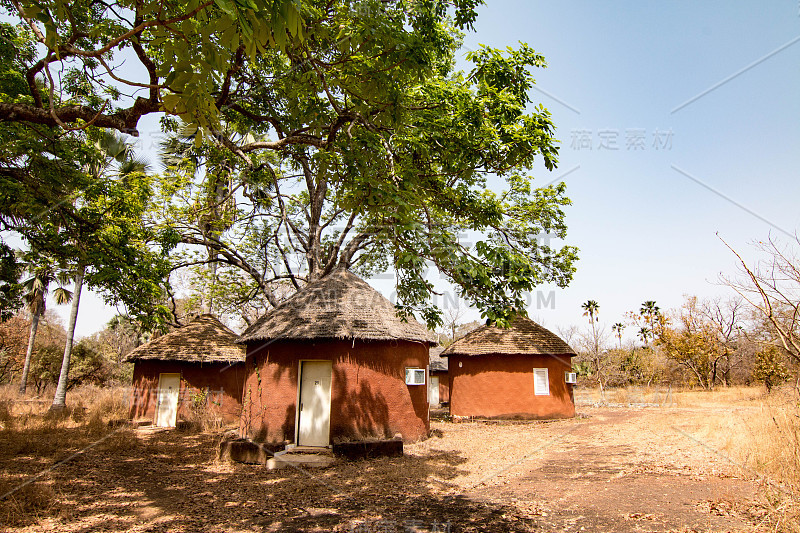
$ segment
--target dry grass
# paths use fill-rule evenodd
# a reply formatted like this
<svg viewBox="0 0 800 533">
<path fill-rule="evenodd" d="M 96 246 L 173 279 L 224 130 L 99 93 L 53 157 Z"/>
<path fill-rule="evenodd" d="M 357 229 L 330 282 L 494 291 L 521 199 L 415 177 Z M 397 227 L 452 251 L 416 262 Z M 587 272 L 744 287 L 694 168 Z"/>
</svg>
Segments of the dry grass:
<svg viewBox="0 0 800 533">
<path fill-rule="evenodd" d="M 194 402 L 187 411 L 183 420 L 179 422 L 178 426 L 181 430 L 193 432 L 208 432 L 210 433 L 219 432 L 228 426 L 225 422 L 220 412 L 219 406 L 210 402 L 208 403 Z"/>
<path fill-rule="evenodd" d="M 129 394 L 126 389 L 105 389 L 93 386 L 84 386 L 68 393 L 66 410 L 50 413 L 52 391 L 47 391 L 40 397 L 20 397 L 16 385 L 0 386 L 0 457 L 46 466 L 54 464 L 86 449 L 93 448 L 109 451 L 128 449 L 138 444 L 128 426 L 118 427 L 117 421 L 127 419 Z M 45 516 L 57 515 L 61 505 L 47 470 L 34 482 L 24 485 L 30 474 L 15 469 L 13 464 L 0 466 L 0 496 L 13 492 L 5 498 L 0 506 L 0 523 L 19 524 L 34 522 Z"/>
<path fill-rule="evenodd" d="M 607 450 L 630 448 L 644 461 L 668 465 L 670 471 L 687 472 L 685 466 L 709 462 L 708 475 L 725 467 L 735 474 L 759 479 L 770 510 L 762 521 L 763 530 L 800 533 L 800 404 L 792 389 L 777 390 L 768 395 L 759 387 L 720 388 L 712 392 L 655 388 L 607 389 L 602 399 L 598 390 L 575 389 L 578 407 L 604 401 L 612 407 L 589 411 L 631 416 L 628 433 L 619 433 L 620 424 L 605 432 L 597 429 L 590 442 Z M 92 445 L 94 450 L 116 452 L 127 457 L 146 445 L 126 427 L 115 429 L 113 422 L 127 417 L 129 393 L 124 389 L 80 388 L 68 394 L 68 409 L 58 415 L 47 414 L 52 394 L 20 401 L 15 386 L 0 387 L 0 459 L 0 496 L 40 471 Z M 595 419 L 591 418 L 532 424 L 436 424 L 447 438 L 436 438 L 408 447 L 403 464 L 412 463 L 421 469 L 432 469 L 436 474 L 419 473 L 420 490 L 457 493 L 468 489 L 507 463 L 530 455 L 532 442 L 545 443 L 551 436 L 566 435 L 555 445 L 566 452 L 584 450 L 579 431 L 567 434 L 567 430 Z M 55 475 L 47 474 L 0 502 L 0 524 L 21 525 L 36 523 L 44 517 L 62 515 L 69 506 L 64 504 L 71 496 L 60 495 Z M 224 427 L 215 406 L 198 400 L 188 416 L 190 430 L 210 433 Z M 498 486 L 513 481 L 521 474 L 515 469 L 497 476 L 492 482 Z M 537 452 L 523 463 L 532 467 L 547 457 Z M 184 440 L 196 437 L 183 434 Z M 354 471 L 364 466 L 352 465 Z"/>
<path fill-rule="evenodd" d="M 800 532 L 800 404 L 791 391 L 776 391 L 764 398 L 745 415 L 741 415 L 741 424 L 732 431 L 729 440 L 729 449 L 732 456 L 761 478 L 765 495 L 772 507 L 772 512 L 768 519 L 775 531 L 783 531 Z M 734 418 L 736 413 L 729 415 Z"/>
<path fill-rule="evenodd" d="M 648 417 L 648 430 L 664 436 L 679 430 L 687 438 L 695 439 L 697 445 L 717 454 L 721 460 L 729 462 L 741 475 L 758 479 L 772 511 L 764 518 L 763 526 L 772 531 L 800 533 L 800 402 L 794 390 L 788 386 L 774 390 L 768 395 L 764 387 L 719 387 L 712 391 L 697 389 L 673 389 L 666 387 L 637 387 L 605 390 L 602 395 L 598 389 L 575 389 L 575 399 L 579 406 L 602 405 L 625 408 L 635 407 L 656 408 L 658 415 Z"/>
<path fill-rule="evenodd" d="M 672 396 L 677 406 L 684 407 L 699 407 L 756 405 L 760 402 L 769 401 L 778 396 L 777 391 L 774 397 L 768 396 L 764 387 L 734 386 L 736 387 L 719 387 L 713 390 L 689 389 L 673 391 Z"/>
<path fill-rule="evenodd" d="M 44 517 L 53 515 L 60 508 L 53 488 L 49 482 L 35 482 L 23 487 L 4 499 L 0 509 L 0 524 L 16 525 L 39 520 Z M 4 495 L 10 488 L 5 484 L 0 484 L 0 490 Z"/>
<path fill-rule="evenodd" d="M 581 387 L 574 390 L 576 405 L 593 405 L 667 407 L 717 407 L 721 405 L 743 404 L 749 402 L 756 402 L 765 400 L 767 395 L 763 387 L 738 386 L 734 387 L 719 387 L 713 390 L 691 389 L 680 389 L 667 386 L 660 385 L 656 386 L 633 386 L 622 388 L 607 388 L 601 393 L 599 388 L 589 388 Z"/>
</svg>

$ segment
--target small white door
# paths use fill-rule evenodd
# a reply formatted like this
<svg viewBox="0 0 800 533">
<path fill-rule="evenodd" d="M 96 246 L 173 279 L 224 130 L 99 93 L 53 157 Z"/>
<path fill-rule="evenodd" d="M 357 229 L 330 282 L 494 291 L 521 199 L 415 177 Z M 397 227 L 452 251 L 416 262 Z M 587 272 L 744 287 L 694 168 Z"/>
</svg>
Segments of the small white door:
<svg viewBox="0 0 800 533">
<path fill-rule="evenodd" d="M 439 389 L 439 376 L 431 376 L 429 380 L 429 404 L 432 406 L 437 406 L 440 404 Z"/>
<path fill-rule="evenodd" d="M 161 427 L 175 427 L 176 423 L 179 394 L 180 384 L 180 374 L 160 374 L 156 411 L 156 426 Z"/>
<path fill-rule="evenodd" d="M 328 446 L 330 433 L 331 387 L 332 363 L 328 361 L 302 361 L 301 365 L 300 388 L 300 403 L 298 407 L 298 435 L 297 444 L 304 446 Z"/>
</svg>

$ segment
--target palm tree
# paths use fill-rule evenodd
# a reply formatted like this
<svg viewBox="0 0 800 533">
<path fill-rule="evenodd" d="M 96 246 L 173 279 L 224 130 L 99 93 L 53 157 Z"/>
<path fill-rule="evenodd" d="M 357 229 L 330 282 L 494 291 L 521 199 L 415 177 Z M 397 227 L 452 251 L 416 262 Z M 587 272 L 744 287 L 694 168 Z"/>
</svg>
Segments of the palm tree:
<svg viewBox="0 0 800 533">
<path fill-rule="evenodd" d="M 134 173 L 144 172 L 148 171 L 148 164 L 143 160 L 135 158 L 132 145 L 119 135 L 106 131 L 96 145 L 99 155 L 93 163 L 87 166 L 86 171 L 89 175 L 98 180 L 104 177 L 115 175 L 123 180 Z M 74 274 L 74 288 L 66 341 L 58 383 L 52 404 L 50 409 L 56 411 L 66 408 L 66 395 L 71 355 L 74 339 L 74 335 L 81 294 L 87 266 L 86 258 L 78 257 Z"/>
<path fill-rule="evenodd" d="M 639 312 L 647 325 L 647 327 L 642 329 L 647 330 L 644 339 L 645 345 L 648 345 L 647 338 L 648 336 L 653 337 L 656 330 L 656 323 L 661 316 L 660 308 L 657 306 L 655 301 L 649 300 L 651 301 L 645 301 L 641 306 Z M 640 338 L 642 332 L 640 329 Z"/>
<path fill-rule="evenodd" d="M 648 328 L 649 327 L 643 326 L 639 329 L 638 334 L 638 336 L 644 343 L 646 347 L 648 344 L 648 339 L 653 336 L 652 335 L 652 331 Z"/>
<path fill-rule="evenodd" d="M 661 314 L 659 306 L 657 305 L 655 301 L 650 300 L 643 303 L 640 308 L 640 313 L 648 322 L 652 322 L 653 319 L 657 317 Z"/>
<path fill-rule="evenodd" d="M 592 329 L 593 357 L 600 390 L 602 396 L 603 388 L 600 364 L 599 341 L 597 330 L 597 323 L 599 320 L 599 304 L 594 300 L 589 300 L 580 306 L 584 309 L 583 316 L 587 316 L 589 320 Z"/>
<path fill-rule="evenodd" d="M 585 312 L 584 312 L 583 316 L 588 316 L 591 323 L 599 319 L 595 317 L 599 314 L 599 304 L 594 300 L 589 300 L 581 305 Z"/>
<path fill-rule="evenodd" d="M 619 347 L 621 351 L 622 348 L 622 338 L 623 332 L 626 326 L 619 322 L 614 324 L 613 324 L 611 330 L 615 333 L 617 337 L 619 342 Z"/>
<path fill-rule="evenodd" d="M 596 324 L 599 320 L 599 304 L 594 300 L 589 300 L 581 305 L 584 310 L 583 316 L 588 316 L 593 334 L 594 348 L 595 356 L 599 351 L 599 340 L 597 337 Z"/>
<path fill-rule="evenodd" d="M 58 305 L 66 304 L 72 299 L 72 293 L 62 286 L 69 282 L 67 273 L 62 270 L 57 270 L 49 260 L 35 257 L 30 251 L 25 254 L 20 254 L 23 261 L 23 268 L 32 275 L 22 283 L 25 293 L 23 297 L 31 317 L 29 338 L 19 390 L 20 394 L 25 394 L 35 340 L 38 328 L 40 317 L 44 315 L 46 308 L 46 300 L 50 284 L 54 281 L 58 282 L 59 286 L 53 293 L 55 301 Z"/>
</svg>

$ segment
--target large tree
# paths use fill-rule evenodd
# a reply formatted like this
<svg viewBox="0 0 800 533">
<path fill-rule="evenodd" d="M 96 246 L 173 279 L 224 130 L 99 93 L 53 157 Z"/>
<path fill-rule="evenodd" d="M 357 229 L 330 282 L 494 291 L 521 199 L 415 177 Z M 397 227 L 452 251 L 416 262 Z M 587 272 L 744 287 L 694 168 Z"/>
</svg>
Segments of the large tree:
<svg viewBox="0 0 800 533">
<path fill-rule="evenodd" d="M 136 158 L 130 145 L 118 136 L 105 131 L 94 144 L 95 156 L 90 164 L 84 169 L 88 182 L 80 197 L 73 200 L 76 217 L 81 223 L 66 227 L 60 226 L 51 231 L 49 236 L 51 243 L 60 242 L 62 253 L 67 252 L 74 265 L 74 290 L 63 360 L 52 409 L 64 408 L 69 379 L 69 370 L 76 322 L 83 282 L 105 293 L 108 303 L 123 303 L 143 321 L 156 325 L 160 321 L 159 312 L 165 309 L 157 305 L 162 295 L 160 284 L 163 280 L 165 263 L 157 249 L 152 248 L 150 241 L 155 236 L 142 227 L 142 215 L 150 203 L 151 189 L 146 163 Z"/>
<path fill-rule="evenodd" d="M 82 132 L 71 132 L 55 143 L 60 156 L 55 163 L 67 178 L 56 185 L 64 191 L 59 202 L 34 194 L 25 187 L 10 188 L 3 191 L 12 214 L 3 218 L 6 228 L 15 231 L 37 255 L 52 257 L 69 272 L 74 281 L 73 298 L 59 381 L 53 405 L 57 409 L 64 408 L 75 326 L 82 287 L 86 285 L 102 293 L 109 305 L 122 304 L 134 316 L 150 328 L 162 324 L 168 310 L 163 305 L 163 284 L 167 266 L 165 255 L 171 245 L 163 235 L 157 235 L 144 226 L 142 216 L 149 205 L 152 194 L 151 177 L 145 173 L 141 162 L 134 158 L 128 144 L 115 135 L 92 128 Z"/>
<path fill-rule="evenodd" d="M 584 338 L 586 347 L 590 353 L 596 377 L 602 394 L 604 388 L 602 370 L 603 360 L 605 356 L 604 352 L 601 348 L 605 334 L 604 328 L 598 329 L 599 317 L 599 303 L 594 300 L 588 300 L 580 305 L 584 311 L 583 316 L 587 317 L 590 324 L 590 328 Z"/>
<path fill-rule="evenodd" d="M 724 352 L 720 339 L 714 326 L 703 313 L 702 307 L 695 296 L 687 296 L 682 307 L 674 313 L 674 326 L 664 316 L 657 324 L 654 332 L 655 344 L 662 349 L 667 358 L 675 362 L 686 369 L 691 374 L 697 385 L 705 389 L 710 389 L 714 387 L 713 369 L 716 361 Z"/>
<path fill-rule="evenodd" d="M 15 83 L 0 107 L 4 136 L 17 141 L 0 161 L 0 177 L 28 192 L 36 186 L 52 197 L 68 178 L 46 170 L 70 157 L 36 154 L 36 145 L 51 151 L 78 150 L 68 144 L 82 128 L 104 127 L 134 133 L 141 115 L 165 111 L 164 125 L 177 133 L 179 115 L 198 157 L 172 167 L 163 181 L 162 209 L 156 222 L 161 233 L 203 252 L 182 262 L 208 265 L 212 283 L 227 275 L 244 281 L 239 297 L 262 296 L 267 305 L 276 305 L 282 294 L 341 267 L 366 273 L 391 266 L 398 272 L 398 306 L 401 313 L 418 313 L 431 324 L 438 323 L 438 310 L 430 302 L 434 289 L 425 273 L 431 264 L 489 319 L 504 324 L 514 312 L 524 312 L 524 292 L 543 282 L 567 285 L 574 269 L 575 249 L 552 247 L 551 240 L 565 237 L 563 206 L 569 204 L 563 185 L 535 188 L 530 172 L 538 158 L 549 171 L 557 165 L 557 145 L 549 112 L 531 102 L 532 68 L 545 66 L 544 58 L 525 45 L 506 51 L 484 48 L 468 55 L 472 70 L 465 73 L 453 68 L 463 29 L 471 27 L 479 0 L 303 0 L 148 2 L 75 2 L 6 0 L 6 7 L 28 30 L 17 30 L 8 60 Z M 129 80 L 119 67 L 123 60 L 141 63 L 145 77 Z M 221 272 L 212 265 L 232 267 Z"/>
<path fill-rule="evenodd" d="M 294 290 L 339 268 L 350 268 L 365 274 L 391 266 L 398 273 L 397 302 L 400 313 L 417 313 L 432 325 L 438 323 L 439 311 L 430 301 L 435 289 L 426 275 L 431 265 L 489 320 L 505 323 L 514 312 L 524 312 L 524 293 L 545 282 L 567 285 L 574 270 L 575 248 L 553 246 L 553 241 L 566 235 L 563 206 L 569 204 L 563 184 L 536 189 L 530 172 L 538 158 L 547 170 L 556 167 L 557 148 L 549 112 L 531 102 L 532 68 L 545 66 L 543 57 L 525 45 L 505 51 L 483 48 L 467 56 L 473 68 L 465 73 L 453 68 L 462 37 L 455 24 L 439 16 L 443 3 L 364 2 L 364 12 L 333 8 L 315 21 L 314 37 L 287 46 L 284 51 L 267 51 L 232 74 L 232 91 L 250 95 L 246 101 L 223 108 L 224 126 L 209 136 L 199 129 L 174 124 L 175 136 L 167 144 L 171 164 L 162 183 L 163 203 L 157 222 L 178 232 L 181 242 L 196 247 L 197 254 L 185 257 L 181 265 L 219 263 L 247 276 L 248 287 L 240 292 L 244 299 L 260 293 L 269 305 L 278 304 L 282 289 Z"/>
</svg>

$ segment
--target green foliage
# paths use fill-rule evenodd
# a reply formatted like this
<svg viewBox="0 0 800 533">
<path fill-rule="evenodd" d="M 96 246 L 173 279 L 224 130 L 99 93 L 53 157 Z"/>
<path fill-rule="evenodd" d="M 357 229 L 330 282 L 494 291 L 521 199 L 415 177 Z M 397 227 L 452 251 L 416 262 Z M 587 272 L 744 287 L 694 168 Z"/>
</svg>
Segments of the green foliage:
<svg viewBox="0 0 800 533">
<path fill-rule="evenodd" d="M 32 249 L 18 254 L 20 261 L 20 267 L 29 277 L 21 282 L 21 286 L 25 291 L 23 297 L 29 312 L 33 315 L 43 316 L 46 310 L 46 302 L 52 282 L 57 282 L 58 286 L 53 293 L 56 304 L 60 305 L 68 303 L 72 298 L 72 293 L 63 286 L 70 282 L 69 271 L 68 273 L 63 262 L 60 263 L 51 256 L 36 249 Z"/>
<path fill-rule="evenodd" d="M 48 344 L 36 350 L 33 355 L 31 362 L 31 367 L 28 379 L 29 384 L 34 386 L 37 395 L 42 393 L 47 386 L 56 384 L 58 380 L 63 356 L 63 348 L 57 345 Z"/>
<path fill-rule="evenodd" d="M 422 1 L 335 0 L 187 0 L 168 2 L 119 0 L 99 3 L 82 0 L 67 3 L 60 0 L 3 0 L 0 5 L 30 33 L 38 48 L 29 47 L 21 58 L 32 84 L 14 74 L 9 81 L 21 98 L 13 106 L 0 107 L 0 118 L 26 123 L 80 127 L 88 123 L 134 133 L 140 116 L 163 111 L 201 128 L 198 132 L 198 142 L 219 125 L 221 112 L 228 106 L 248 101 L 247 94 L 233 89 L 232 76 L 246 65 L 258 62 L 262 56 L 278 55 L 298 63 L 306 59 L 295 50 L 307 42 L 331 41 L 336 49 L 356 49 L 369 55 L 372 41 L 380 43 L 385 35 L 381 25 L 369 26 L 385 12 L 391 16 L 410 12 L 410 24 L 420 31 L 428 31 L 451 12 L 458 27 L 472 27 L 480 0 Z M 355 29 L 338 25 L 342 17 L 365 21 Z M 122 53 L 128 62 L 138 62 L 137 68 L 117 69 Z M 49 91 L 51 83 L 59 91 L 50 111 Z M 401 51 L 411 57 L 425 52 L 411 46 Z M 135 90 L 141 93 L 134 99 L 123 95 Z"/>
<path fill-rule="evenodd" d="M 592 375 L 592 364 L 588 360 L 584 362 L 573 362 L 572 366 L 572 370 L 577 373 L 581 377 L 588 377 Z"/>
<path fill-rule="evenodd" d="M 550 171 L 557 165 L 557 144 L 549 111 L 530 101 L 531 69 L 545 67 L 544 58 L 525 44 L 503 50 L 484 47 L 469 54 L 470 73 L 454 70 L 463 29 L 473 27 L 478 0 L 362 1 L 283 0 L 110 3 L 6 1 L 5 6 L 27 29 L 5 28 L 14 53 L 7 53 L 3 69 L 12 73 L 5 92 L 15 99 L 0 104 L 0 216 L 34 226 L 26 235 L 89 265 L 87 283 L 127 305 L 132 315 L 156 327 L 167 319 L 159 282 L 168 271 L 161 259 L 176 243 L 184 244 L 172 267 L 209 265 L 208 287 L 221 287 L 233 280 L 232 298 L 225 299 L 221 290 L 209 291 L 228 308 L 259 295 L 267 305 L 276 305 L 285 293 L 343 266 L 365 276 L 391 267 L 398 272 L 398 312 L 418 315 L 434 327 L 440 320 L 427 270 L 434 266 L 486 319 L 505 326 L 515 313 L 524 313 L 524 294 L 544 282 L 567 286 L 575 269 L 576 248 L 552 244 L 566 237 L 563 208 L 570 204 L 563 183 L 537 188 L 530 173 L 539 160 Z M 185 125 L 178 153 L 159 183 L 158 205 L 148 205 L 148 178 L 141 172 L 125 180 L 103 176 L 111 146 L 95 127 L 134 132 L 141 115 L 165 110 L 164 128 L 179 133 L 178 116 Z M 146 73 L 133 81 L 119 78 L 114 54 L 128 49 Z M 142 89 L 135 101 L 123 95 L 126 85 Z M 150 209 L 154 226 L 142 225 L 139 214 Z"/>
<path fill-rule="evenodd" d="M 27 154 L 21 182 L 17 181 L 14 173 L 0 171 L 0 194 L 5 202 L 0 210 L 7 227 L 16 231 L 28 242 L 29 249 L 25 257 L 31 276 L 29 291 L 31 306 L 39 302 L 43 308 L 42 296 L 59 271 L 75 272 L 79 263 L 88 264 L 87 284 L 103 293 L 108 304 L 124 304 L 130 313 L 152 328 L 164 323 L 167 310 L 161 303 L 164 299 L 162 284 L 169 267 L 165 257 L 171 245 L 159 241 L 160 236 L 144 226 L 142 216 L 149 207 L 152 193 L 152 180 L 143 164 L 135 159 L 128 145 L 121 139 L 106 132 L 90 129 L 84 132 L 67 135 L 44 145 L 52 147 L 49 153 L 38 149 L 30 153 L 42 152 L 41 159 Z M 42 180 L 40 176 L 52 170 L 50 161 L 56 157 L 64 181 Z M 18 149 L 25 150 L 45 140 L 31 137 Z M 55 293 L 61 304 L 69 299 L 62 288 Z M 32 187 L 32 183 L 43 183 L 45 189 Z"/>
<path fill-rule="evenodd" d="M 650 382 L 654 379 L 653 362 L 654 355 L 653 350 L 647 348 L 631 348 L 630 350 L 618 350 L 619 359 L 618 362 L 618 367 L 622 375 L 626 377 L 629 384 L 641 384 Z"/>
<path fill-rule="evenodd" d="M 756 353 L 753 371 L 753 379 L 764 384 L 768 392 L 775 386 L 785 382 L 789 379 L 790 375 L 786 364 L 785 357 L 781 350 L 776 345 L 768 345 Z"/>
<path fill-rule="evenodd" d="M 113 377 L 114 369 L 102 352 L 90 341 L 82 340 L 73 347 L 70 365 L 69 380 L 67 386 L 68 390 L 82 384 L 104 385 Z M 35 387 L 37 394 L 41 394 L 47 386 L 55 385 L 58 381 L 63 357 L 63 347 L 55 344 L 48 344 L 35 351 L 32 360 L 29 381 Z"/>
<path fill-rule="evenodd" d="M 504 326 L 513 314 L 525 312 L 524 294 L 542 283 L 568 284 L 575 269 L 576 248 L 553 245 L 566 236 L 563 207 L 570 204 L 563 184 L 537 188 L 530 172 L 539 158 L 548 170 L 557 165 L 557 143 L 550 115 L 542 106 L 530 106 L 531 69 L 544 66 L 544 59 L 523 43 L 518 49 L 497 50 L 486 47 L 468 55 L 473 67 L 469 74 L 453 69 L 462 37 L 456 24 L 442 15 L 446 2 L 359 2 L 357 13 L 348 4 L 337 5 L 315 20 L 313 38 L 264 52 L 234 74 L 240 90 L 250 95 L 246 102 L 223 109 L 224 123 L 214 138 L 200 137 L 199 130 L 172 125 L 177 135 L 167 143 L 169 168 L 160 182 L 160 203 L 153 221 L 162 228 L 179 228 L 184 247 L 174 266 L 210 265 L 205 274 L 199 269 L 193 275 L 204 280 L 204 295 L 220 293 L 208 287 L 238 287 L 231 292 L 240 302 L 261 294 L 266 304 L 276 305 L 284 294 L 343 265 L 364 276 L 390 268 L 397 272 L 397 309 L 403 315 L 416 314 L 433 327 L 440 323 L 440 311 L 432 302 L 433 287 L 428 275 L 432 267 L 456 286 L 460 296 L 481 310 L 484 318 Z"/>
<path fill-rule="evenodd" d="M 599 305 L 597 301 L 593 300 L 589 300 L 581 305 L 581 306 L 584 311 L 583 315 L 588 317 L 591 324 L 599 320 Z"/>
<path fill-rule="evenodd" d="M 21 270 L 14 253 L 5 243 L 0 242 L 0 321 L 4 321 L 10 318 L 23 305 L 22 292 L 22 287 L 19 281 Z"/>
</svg>

